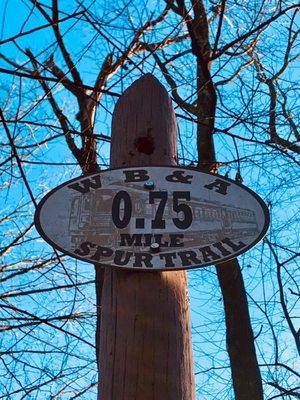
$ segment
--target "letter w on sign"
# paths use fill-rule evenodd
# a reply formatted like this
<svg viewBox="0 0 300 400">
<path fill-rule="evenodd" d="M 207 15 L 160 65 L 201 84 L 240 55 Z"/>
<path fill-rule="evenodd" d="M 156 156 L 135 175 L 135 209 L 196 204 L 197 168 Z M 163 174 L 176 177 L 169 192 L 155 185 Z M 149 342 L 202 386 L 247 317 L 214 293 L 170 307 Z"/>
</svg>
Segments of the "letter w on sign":
<svg viewBox="0 0 300 400">
<path fill-rule="evenodd" d="M 84 179 L 79 182 L 73 183 L 75 184 L 68 185 L 68 188 L 75 190 L 83 194 L 90 192 L 90 189 L 96 189 L 101 188 L 101 179 L 100 175 L 95 175 L 97 176 L 92 176 L 94 177 Z"/>
</svg>

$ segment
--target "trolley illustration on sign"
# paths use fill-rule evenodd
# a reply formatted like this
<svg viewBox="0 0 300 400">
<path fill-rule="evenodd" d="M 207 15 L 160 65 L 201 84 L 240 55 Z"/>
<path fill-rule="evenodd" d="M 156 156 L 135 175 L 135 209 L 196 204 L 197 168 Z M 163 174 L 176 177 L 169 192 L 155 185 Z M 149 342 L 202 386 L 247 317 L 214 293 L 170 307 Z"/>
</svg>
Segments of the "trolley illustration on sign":
<svg viewBox="0 0 300 400">
<path fill-rule="evenodd" d="M 193 246 L 195 239 L 199 244 L 204 245 L 216 242 L 225 237 L 232 239 L 255 236 L 258 232 L 258 226 L 254 210 L 227 205 L 214 201 L 203 200 L 199 198 L 192 198 L 188 203 L 193 215 L 193 223 L 191 227 L 185 230 L 180 230 L 174 226 L 172 218 L 181 216 L 173 211 L 171 199 L 168 198 L 164 211 L 165 227 L 164 231 L 151 229 L 151 222 L 156 212 L 157 204 L 148 204 L 149 191 L 138 185 L 131 185 L 132 201 L 132 214 L 129 225 L 120 232 L 131 234 L 142 233 L 184 233 L 184 247 Z M 72 242 L 75 248 L 88 237 L 96 243 L 113 248 L 117 247 L 120 240 L 120 233 L 113 224 L 111 208 L 113 198 L 117 193 L 115 189 L 103 189 L 92 191 L 84 195 L 79 195 L 73 198 L 70 209 L 69 224 L 69 232 Z M 137 219 L 145 221 L 141 230 L 136 223 Z M 132 190 L 136 193 L 136 197 L 134 197 Z"/>
</svg>

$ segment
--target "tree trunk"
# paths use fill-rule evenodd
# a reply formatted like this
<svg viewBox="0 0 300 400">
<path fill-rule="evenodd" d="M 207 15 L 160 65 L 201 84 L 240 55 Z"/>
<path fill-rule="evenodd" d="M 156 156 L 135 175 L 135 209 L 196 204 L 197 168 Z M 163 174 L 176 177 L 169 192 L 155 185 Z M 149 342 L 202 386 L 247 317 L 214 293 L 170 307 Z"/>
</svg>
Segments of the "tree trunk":
<svg viewBox="0 0 300 400">
<path fill-rule="evenodd" d="M 100 372 L 98 400 L 191 400 L 195 398 L 189 307 L 186 275 L 185 271 L 167 272 L 134 272 L 122 271 L 106 268 L 103 282 L 99 356 L 99 368 Z M 119 99 L 114 112 L 112 126 L 111 167 L 157 165 L 177 165 L 177 125 L 170 99 L 164 87 L 151 75 L 147 74 L 133 84 Z"/>
<path fill-rule="evenodd" d="M 248 308 L 247 298 L 242 275 L 239 264 L 237 259 L 233 259 L 216 266 L 219 281 L 223 297 L 225 313 L 227 346 L 231 367 L 233 384 L 236 400 L 263 400 L 263 390 L 260 372 L 257 361 L 253 335 Z"/>
</svg>

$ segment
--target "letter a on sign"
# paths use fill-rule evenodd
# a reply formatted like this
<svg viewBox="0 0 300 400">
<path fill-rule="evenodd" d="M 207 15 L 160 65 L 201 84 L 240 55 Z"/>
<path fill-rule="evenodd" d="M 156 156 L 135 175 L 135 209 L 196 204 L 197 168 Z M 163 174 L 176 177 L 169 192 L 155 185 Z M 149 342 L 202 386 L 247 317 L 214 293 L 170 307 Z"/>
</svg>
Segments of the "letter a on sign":
<svg viewBox="0 0 300 400">
<path fill-rule="evenodd" d="M 204 185 L 204 187 L 210 190 L 214 189 L 216 187 L 215 192 L 219 193 L 223 195 L 226 195 L 227 193 L 227 189 L 231 184 L 220 179 L 216 179 L 213 183 L 206 185 Z"/>
</svg>

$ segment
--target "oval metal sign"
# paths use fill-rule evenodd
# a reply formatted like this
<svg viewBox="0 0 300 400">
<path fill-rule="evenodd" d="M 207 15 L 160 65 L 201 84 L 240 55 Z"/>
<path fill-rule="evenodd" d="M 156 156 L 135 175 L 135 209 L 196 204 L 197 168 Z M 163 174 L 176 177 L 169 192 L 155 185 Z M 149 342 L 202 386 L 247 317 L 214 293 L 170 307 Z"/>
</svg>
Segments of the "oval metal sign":
<svg viewBox="0 0 300 400">
<path fill-rule="evenodd" d="M 269 215 L 267 207 L 259 196 L 246 187 L 224 177 L 182 167 L 163 167 L 140 167 L 108 170 L 95 174 L 78 177 L 59 186 L 46 195 L 39 204 L 35 216 L 36 226 L 41 236 L 55 248 L 71 256 L 90 263 L 119 268 L 145 271 L 186 269 L 204 266 L 223 262 L 245 252 L 263 238 L 269 226 Z"/>
</svg>

